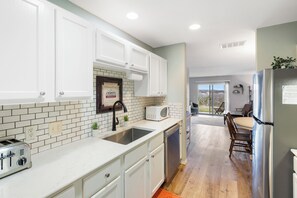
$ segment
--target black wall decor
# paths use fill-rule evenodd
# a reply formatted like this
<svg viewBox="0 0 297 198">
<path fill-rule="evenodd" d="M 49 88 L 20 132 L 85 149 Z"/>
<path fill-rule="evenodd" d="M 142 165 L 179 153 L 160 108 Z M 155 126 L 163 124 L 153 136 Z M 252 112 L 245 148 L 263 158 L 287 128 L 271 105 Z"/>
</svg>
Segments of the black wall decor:
<svg viewBox="0 0 297 198">
<path fill-rule="evenodd" d="M 98 76 L 96 78 L 96 112 L 97 114 L 102 113 L 111 112 L 114 102 L 118 100 L 122 101 L 123 93 L 122 83 L 122 79 L 116 78 Z M 115 109 L 117 110 L 121 110 L 123 108 L 119 105 L 117 105 Z"/>
</svg>

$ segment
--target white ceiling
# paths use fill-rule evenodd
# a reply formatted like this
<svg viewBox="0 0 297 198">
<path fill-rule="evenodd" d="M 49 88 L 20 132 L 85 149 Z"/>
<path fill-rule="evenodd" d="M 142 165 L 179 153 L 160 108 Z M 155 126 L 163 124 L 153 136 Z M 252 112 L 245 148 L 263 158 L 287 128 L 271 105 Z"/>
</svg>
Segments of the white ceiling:
<svg viewBox="0 0 297 198">
<path fill-rule="evenodd" d="M 138 39 L 146 43 L 154 48 L 184 42 L 187 44 L 187 65 L 190 70 L 190 76 L 206 76 L 240 74 L 255 72 L 255 32 L 257 28 L 262 27 L 289 22 L 297 20 L 297 0 L 193 0 L 69 0 L 72 2 L 128 33 Z M 246 39 L 246 45 L 243 47 L 224 49 L 220 49 L 220 44 L 228 42 L 241 41 Z M 127 13 L 133 11 L 139 14 L 139 19 L 131 21 L 125 17 Z M 193 23 L 197 23 L 201 25 L 201 29 L 195 31 L 191 31 L 187 28 Z"/>
</svg>

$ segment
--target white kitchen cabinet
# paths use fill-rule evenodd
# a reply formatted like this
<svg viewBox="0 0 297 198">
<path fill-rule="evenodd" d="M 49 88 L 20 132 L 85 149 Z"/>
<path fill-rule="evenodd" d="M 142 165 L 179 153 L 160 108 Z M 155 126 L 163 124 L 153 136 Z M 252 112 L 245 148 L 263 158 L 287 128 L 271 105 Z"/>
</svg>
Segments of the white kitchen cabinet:
<svg viewBox="0 0 297 198">
<path fill-rule="evenodd" d="M 125 197 L 133 198 L 144 197 L 152 197 L 153 195 L 163 183 L 165 178 L 164 173 L 164 137 L 163 133 L 160 133 L 145 144 L 138 147 L 125 155 Z"/>
<path fill-rule="evenodd" d="M 0 104 L 4 104 L 26 102 L 41 102 L 45 101 L 48 95 L 46 83 L 48 79 L 47 72 L 47 68 L 51 66 L 51 62 L 46 55 L 47 51 L 47 43 L 51 38 L 50 31 L 51 20 L 53 20 L 53 9 L 46 6 L 44 2 L 37 0 L 9 0 L 9 1 L 0 1 L 0 30 L 1 34 L 0 39 L 0 60 L 1 64 L 0 71 Z"/>
<path fill-rule="evenodd" d="M 0 22 L 1 26 L 0 49 L 0 59 L 2 66 L 0 69 L 0 104 L 16 104 L 46 102 L 53 102 L 62 99 L 92 98 L 93 77 L 92 74 L 93 69 L 92 50 L 92 29 L 88 23 L 79 17 L 46 1 L 36 0 L 10 0 L 10 1 L 0 1 Z"/>
<path fill-rule="evenodd" d="M 69 12 L 60 9 L 56 11 L 56 88 L 55 93 L 56 99 L 65 99 L 85 97 L 92 97 L 93 93 L 93 77 L 92 48 L 92 29 L 89 23 L 77 16 Z"/>
<path fill-rule="evenodd" d="M 113 69 L 127 71 L 135 71 L 140 73 L 144 73 L 148 72 L 149 62 L 149 56 L 150 52 L 126 40 L 100 30 L 97 30 L 96 33 L 95 59 L 95 63 L 96 62 L 102 63 L 105 67 L 106 64 L 109 69 Z"/>
<path fill-rule="evenodd" d="M 101 190 L 97 193 L 90 198 L 121 198 L 122 196 L 121 197 L 122 192 L 121 187 L 121 177 L 119 177 L 117 178 Z"/>
<path fill-rule="evenodd" d="M 167 61 L 164 59 L 156 55 L 151 53 L 150 55 L 150 59 L 149 72 L 144 78 L 142 81 L 134 81 L 134 88 L 135 96 L 165 96 L 167 93 Z"/>
<path fill-rule="evenodd" d="M 107 185 L 115 179 L 120 176 L 121 172 L 121 168 L 120 159 L 118 159 L 113 162 L 107 165 L 94 173 L 83 179 L 83 193 L 84 197 L 90 197 L 100 191 L 103 187 Z"/>
<path fill-rule="evenodd" d="M 151 194 L 149 195 L 153 196 L 154 194 L 162 184 L 163 183 L 165 178 L 164 171 L 164 144 L 160 144 L 162 145 L 150 153 L 150 192 Z"/>
<path fill-rule="evenodd" d="M 144 157 L 138 162 L 130 168 L 129 169 L 125 171 L 125 197 L 128 198 L 144 198 L 148 197 L 147 187 L 149 182 L 148 179 L 148 164 L 147 157 Z"/>
<path fill-rule="evenodd" d="M 51 197 L 54 198 L 82 198 L 81 181 L 82 180 L 79 180 L 60 192 L 53 196 Z"/>
<path fill-rule="evenodd" d="M 149 68 L 149 57 L 150 53 L 146 50 L 135 45 L 133 45 L 131 44 L 129 48 L 129 59 L 130 57 L 129 65 L 130 63 L 129 68 L 130 70 L 137 71 L 147 72 Z"/>
<path fill-rule="evenodd" d="M 128 66 L 128 58 L 127 43 L 122 39 L 99 30 L 97 30 L 96 33 L 96 44 L 95 57 L 96 61 L 103 62 L 117 66 L 124 68 Z"/>
<path fill-rule="evenodd" d="M 161 59 L 160 64 L 160 68 L 159 72 L 160 70 L 159 76 L 160 82 L 159 87 L 160 95 L 167 95 L 167 60 L 163 59 Z"/>
</svg>

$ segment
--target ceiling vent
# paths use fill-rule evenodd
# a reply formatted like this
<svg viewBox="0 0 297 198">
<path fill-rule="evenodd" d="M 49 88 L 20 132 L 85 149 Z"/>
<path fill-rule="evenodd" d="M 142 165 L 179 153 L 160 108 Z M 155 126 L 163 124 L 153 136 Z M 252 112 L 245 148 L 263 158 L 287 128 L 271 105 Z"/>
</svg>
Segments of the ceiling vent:
<svg viewBox="0 0 297 198">
<path fill-rule="evenodd" d="M 243 45 L 247 42 L 245 41 L 235 41 L 237 42 L 233 42 L 220 44 L 220 48 L 223 49 L 232 48 L 236 47 L 240 47 L 245 46 Z"/>
</svg>

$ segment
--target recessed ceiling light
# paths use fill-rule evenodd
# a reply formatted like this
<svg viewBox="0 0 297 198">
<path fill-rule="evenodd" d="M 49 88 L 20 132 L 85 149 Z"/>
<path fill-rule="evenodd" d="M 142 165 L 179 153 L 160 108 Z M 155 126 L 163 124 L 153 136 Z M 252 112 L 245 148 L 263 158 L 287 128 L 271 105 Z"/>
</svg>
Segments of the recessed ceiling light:
<svg viewBox="0 0 297 198">
<path fill-rule="evenodd" d="M 189 29 L 192 30 L 196 30 L 202 27 L 198 24 L 193 24 L 189 26 Z"/>
<path fill-rule="evenodd" d="M 131 12 L 127 13 L 126 17 L 131 20 L 134 20 L 138 18 L 138 14 L 134 12 Z"/>
</svg>

